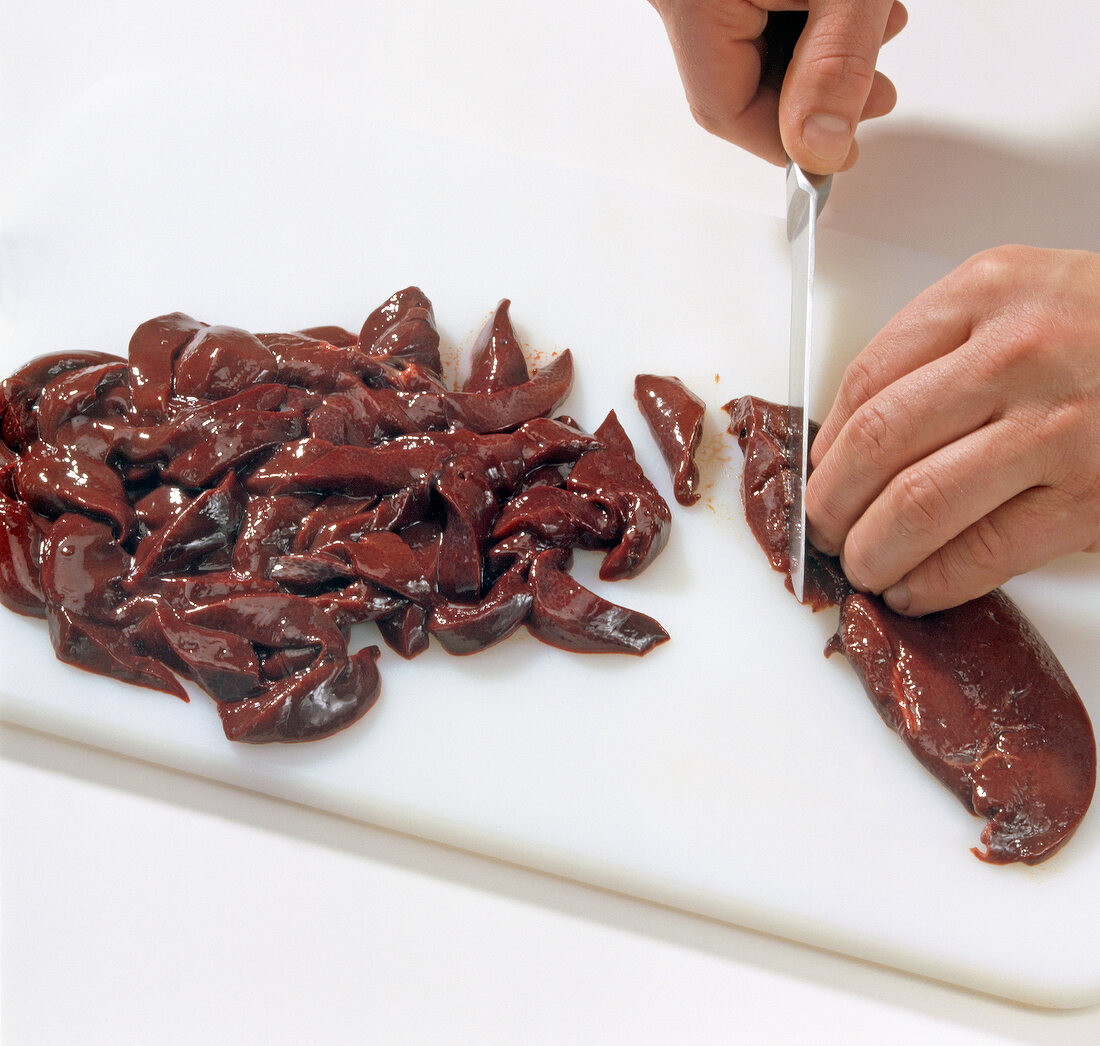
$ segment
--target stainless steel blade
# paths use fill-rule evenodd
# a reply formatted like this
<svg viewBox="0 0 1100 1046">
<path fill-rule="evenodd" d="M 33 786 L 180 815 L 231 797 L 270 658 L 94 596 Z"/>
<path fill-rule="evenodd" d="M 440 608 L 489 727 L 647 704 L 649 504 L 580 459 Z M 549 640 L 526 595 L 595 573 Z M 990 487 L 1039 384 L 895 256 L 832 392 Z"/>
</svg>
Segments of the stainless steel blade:
<svg viewBox="0 0 1100 1046">
<path fill-rule="evenodd" d="M 789 391 L 790 417 L 789 451 L 794 470 L 792 475 L 789 536 L 790 576 L 795 597 L 802 603 L 804 594 L 806 539 L 805 491 L 808 466 L 809 436 L 806 415 L 810 400 L 811 348 L 813 329 L 813 308 L 817 219 L 831 188 L 832 175 L 824 177 L 808 174 L 788 160 L 786 182 L 787 208 L 787 236 L 791 246 L 791 305 Z"/>
</svg>

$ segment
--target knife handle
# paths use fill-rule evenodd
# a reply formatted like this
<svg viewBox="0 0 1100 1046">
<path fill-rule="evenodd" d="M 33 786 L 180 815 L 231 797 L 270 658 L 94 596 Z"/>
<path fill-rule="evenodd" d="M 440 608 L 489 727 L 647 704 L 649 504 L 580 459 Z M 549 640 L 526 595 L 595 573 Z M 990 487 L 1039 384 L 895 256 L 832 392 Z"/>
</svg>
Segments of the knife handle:
<svg viewBox="0 0 1100 1046">
<path fill-rule="evenodd" d="M 762 40 L 763 47 L 761 75 L 761 85 L 780 90 L 796 44 L 807 23 L 808 16 L 806 12 L 789 11 L 769 12 Z"/>
</svg>

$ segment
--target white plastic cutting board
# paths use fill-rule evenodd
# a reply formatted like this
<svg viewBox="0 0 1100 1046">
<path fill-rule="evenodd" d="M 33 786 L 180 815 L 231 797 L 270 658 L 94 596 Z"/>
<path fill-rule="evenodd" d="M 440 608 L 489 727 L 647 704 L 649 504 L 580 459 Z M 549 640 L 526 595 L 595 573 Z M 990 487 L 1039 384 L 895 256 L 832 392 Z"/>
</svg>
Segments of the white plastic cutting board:
<svg viewBox="0 0 1100 1046">
<path fill-rule="evenodd" d="M 595 580 L 596 559 L 582 555 L 576 573 L 609 598 L 657 616 L 674 638 L 645 658 L 567 655 L 521 635 L 478 657 L 455 659 L 436 649 L 409 664 L 384 649 L 382 698 L 364 720 L 337 737 L 304 746 L 237 747 L 225 741 L 213 705 L 199 693 L 191 704 L 70 669 L 53 660 L 44 624 L 5 613 L 0 619 L 1 709 L 5 720 L 679 908 L 993 993 L 1051 1006 L 1100 1002 L 1100 811 L 1094 811 L 1064 851 L 1039 868 L 986 866 L 969 854 L 981 828 L 881 723 L 843 659 L 821 657 L 836 611 L 812 615 L 788 596 L 745 527 L 738 490 L 740 457 L 719 406 L 744 392 L 782 399 L 786 388 L 787 249 L 780 221 L 399 130 L 189 84 L 132 78 L 108 83 L 87 98 L 0 232 L 0 368 L 6 374 L 37 353 L 78 346 L 124 353 L 131 330 L 148 317 L 178 309 L 207 321 L 268 330 L 335 322 L 353 328 L 391 291 L 416 282 L 431 296 L 451 360 L 504 296 L 531 352 L 574 349 L 578 382 L 565 410 L 593 428 L 613 406 L 635 441 L 642 463 L 671 502 L 670 482 L 631 400 L 635 373 L 676 373 L 709 402 L 700 505 L 674 511 L 674 536 L 660 560 L 638 579 L 605 586 Z M 946 270 L 940 259 L 825 231 L 820 240 L 817 415 L 825 409 L 845 363 L 899 306 Z M 1051 643 L 1099 723 L 1100 570 L 1081 555 L 1016 582 L 1009 589 Z"/>
</svg>

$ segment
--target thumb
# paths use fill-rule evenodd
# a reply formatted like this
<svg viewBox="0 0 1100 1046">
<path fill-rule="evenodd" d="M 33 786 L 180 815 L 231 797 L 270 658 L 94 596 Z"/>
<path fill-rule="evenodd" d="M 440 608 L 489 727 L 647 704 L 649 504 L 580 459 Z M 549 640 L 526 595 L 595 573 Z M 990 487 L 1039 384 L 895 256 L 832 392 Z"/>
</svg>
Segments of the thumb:
<svg viewBox="0 0 1100 1046">
<path fill-rule="evenodd" d="M 807 24 L 800 37 L 784 80 L 780 102 L 780 130 L 787 153 L 799 165 L 812 172 L 826 174 L 845 168 L 854 147 L 855 130 L 863 115 L 880 115 L 893 107 L 893 87 L 875 70 L 879 51 L 885 36 L 894 0 L 810 0 Z M 873 90 L 877 96 L 874 100 L 874 112 L 866 112 Z"/>
</svg>

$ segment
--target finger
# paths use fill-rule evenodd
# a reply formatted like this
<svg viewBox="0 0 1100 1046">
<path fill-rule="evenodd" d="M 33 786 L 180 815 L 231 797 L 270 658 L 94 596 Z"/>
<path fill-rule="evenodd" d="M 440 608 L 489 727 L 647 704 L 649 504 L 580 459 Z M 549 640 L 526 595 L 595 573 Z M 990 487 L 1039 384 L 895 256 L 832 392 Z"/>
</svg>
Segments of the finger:
<svg viewBox="0 0 1100 1046">
<path fill-rule="evenodd" d="M 1026 490 L 1038 486 L 1044 474 L 1041 448 L 1009 437 L 1014 423 L 1000 419 L 942 448 L 894 477 L 849 531 L 840 559 L 850 582 L 862 591 L 883 592 L 971 527 Z"/>
<path fill-rule="evenodd" d="M 883 593 L 883 598 L 896 612 L 912 616 L 919 616 L 952 607 L 985 594 L 1017 575 L 1036 568 L 1058 557 L 1080 550 L 1087 538 L 1080 533 L 1079 517 L 1054 488 L 1040 487 L 1025 491 L 978 521 L 929 557 Z"/>
<path fill-rule="evenodd" d="M 974 326 L 975 294 L 956 293 L 956 282 L 950 275 L 930 287 L 905 306 L 854 359 L 847 367 L 835 400 L 823 421 L 812 446 L 811 460 L 815 468 L 819 466 L 843 428 L 860 407 L 904 376 L 953 351 L 970 339 Z"/>
<path fill-rule="evenodd" d="M 860 121 L 878 118 L 886 115 L 892 111 L 896 105 L 897 99 L 897 92 L 894 83 L 881 73 L 875 72 L 872 86 L 860 117 Z"/>
<path fill-rule="evenodd" d="M 878 118 L 892 112 L 897 102 L 897 93 L 892 81 L 876 71 L 874 83 L 863 112 L 860 117 L 860 121 Z M 858 159 L 860 151 L 858 139 L 853 138 L 847 157 L 837 173 L 849 170 L 854 166 Z"/>
<path fill-rule="evenodd" d="M 769 12 L 747 0 L 720 0 L 707 4 L 688 3 L 681 0 L 667 0 L 654 4 L 662 15 L 693 118 L 705 129 L 777 164 L 783 162 L 782 146 L 778 136 L 778 93 L 761 87 L 761 52 L 757 42 L 763 36 Z"/>
<path fill-rule="evenodd" d="M 972 381 L 961 353 L 939 358 L 898 380 L 857 408 L 808 478 L 806 494 L 808 537 L 813 545 L 832 556 L 839 553 L 850 530 L 880 496 L 892 480 L 927 457 L 981 428 L 993 415 L 999 399 L 991 387 Z"/>
<path fill-rule="evenodd" d="M 883 43 L 891 41 L 904 29 L 908 21 L 908 11 L 901 2 L 894 2 L 888 14 L 886 26 L 883 35 Z"/>
<path fill-rule="evenodd" d="M 877 60 L 890 20 L 894 0 L 820 0 L 810 4 L 808 22 L 796 47 L 781 93 L 779 118 L 781 138 L 790 157 L 803 168 L 816 173 L 830 173 L 843 169 L 850 153 L 855 132 L 874 83 Z"/>
</svg>

